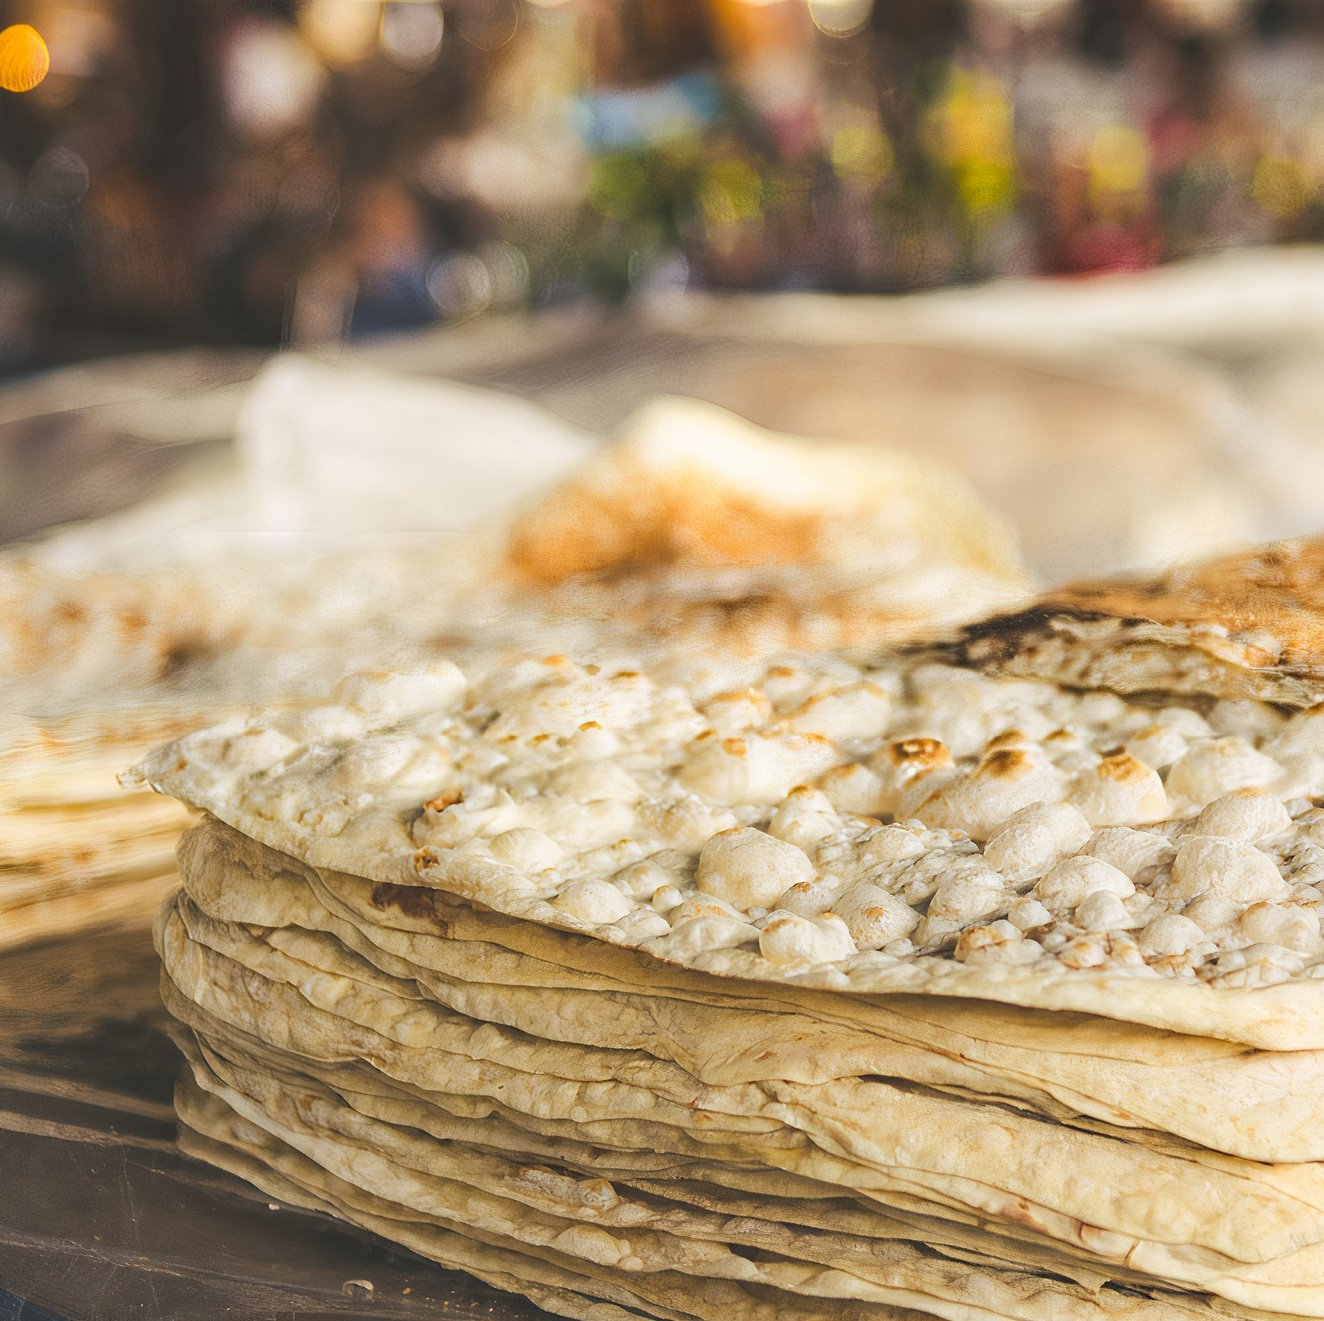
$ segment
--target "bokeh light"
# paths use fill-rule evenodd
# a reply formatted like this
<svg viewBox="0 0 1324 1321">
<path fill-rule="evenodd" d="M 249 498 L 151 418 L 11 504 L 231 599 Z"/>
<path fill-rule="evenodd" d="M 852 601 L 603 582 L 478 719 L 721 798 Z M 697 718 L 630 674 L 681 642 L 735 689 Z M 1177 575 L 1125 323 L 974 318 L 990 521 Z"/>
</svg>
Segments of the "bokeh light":
<svg viewBox="0 0 1324 1321">
<path fill-rule="evenodd" d="M 19 23 L 0 30 L 0 88 L 12 92 L 29 92 L 45 79 L 50 67 L 50 56 L 45 40 L 31 25 Z"/>
<path fill-rule="evenodd" d="M 325 69 L 295 28 L 275 20 L 253 17 L 240 22 L 230 34 L 224 54 L 222 82 L 225 105 L 232 123 L 242 136 L 273 137 L 297 128 L 310 118 L 326 78 Z"/>
<path fill-rule="evenodd" d="M 445 31 L 444 15 L 441 6 L 428 0 L 390 0 L 382 6 L 379 38 L 381 49 L 390 60 L 401 68 L 417 73 L 429 68 L 438 58 Z"/>
<path fill-rule="evenodd" d="M 349 65 L 365 58 L 376 48 L 381 22 L 381 6 L 378 0 L 306 0 L 299 12 L 299 25 L 306 39 L 322 60 L 332 67 Z"/>
</svg>

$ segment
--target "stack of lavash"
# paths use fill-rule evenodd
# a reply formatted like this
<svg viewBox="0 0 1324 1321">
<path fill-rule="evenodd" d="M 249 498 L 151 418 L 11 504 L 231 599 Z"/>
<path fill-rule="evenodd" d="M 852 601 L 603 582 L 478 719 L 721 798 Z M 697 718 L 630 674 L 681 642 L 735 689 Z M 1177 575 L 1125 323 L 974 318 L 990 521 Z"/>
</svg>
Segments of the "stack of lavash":
<svg viewBox="0 0 1324 1321">
<path fill-rule="evenodd" d="M 150 919 L 175 881 L 175 845 L 190 816 L 179 803 L 142 794 L 126 795 L 115 783 L 115 754 L 187 728 L 187 723 L 162 717 L 148 722 L 138 719 L 113 718 L 72 728 L 17 724 L 0 750 L 0 950 L 115 919 Z"/>
<path fill-rule="evenodd" d="M 864 662 L 832 653 L 733 663 L 723 687 L 563 657 L 347 678 L 324 707 L 223 724 L 158 749 L 133 775 L 207 813 L 180 844 L 182 891 L 161 914 L 162 985 L 190 1065 L 177 1097 L 186 1148 L 283 1199 L 328 1211 L 570 1317 L 1142 1318 L 1324 1316 L 1324 948 L 1319 919 L 1324 870 L 1324 678 L 1298 610 L 1319 597 L 1321 546 L 1298 542 L 1156 582 L 1061 595 L 1037 610 L 977 626 L 950 647 Z M 1112 691 L 1067 686 L 1054 677 L 1104 666 Z"/>
<path fill-rule="evenodd" d="M 956 475 L 901 455 L 774 435 L 692 400 L 657 401 L 631 421 L 617 442 L 600 448 L 531 406 L 493 393 L 282 362 L 258 385 L 249 446 L 271 510 L 252 509 L 253 493 L 231 492 L 233 529 L 220 512 L 175 568 L 142 570 L 133 545 L 158 558 L 208 506 L 203 494 L 68 535 L 0 558 L 0 936 L 0 948 L 155 908 L 170 886 L 172 845 L 187 819 L 181 808 L 118 788 L 115 774 L 156 742 L 261 700 L 298 708 L 354 663 L 419 664 L 440 651 L 493 654 L 609 646 L 694 668 L 709 654 L 763 655 L 791 645 L 814 648 L 905 636 L 934 623 L 969 618 L 1024 596 L 1027 584 L 1008 530 Z M 305 523 L 337 522 L 337 497 L 355 514 L 385 479 L 397 493 L 419 466 L 420 500 L 440 523 L 434 529 L 361 527 L 348 548 L 309 550 Z M 328 446 L 326 414 L 392 403 L 422 432 L 412 447 L 397 443 L 399 469 L 383 473 L 375 441 L 370 462 L 360 453 L 361 429 Z M 285 416 L 306 411 L 310 397 L 321 402 L 309 436 Z M 265 540 L 244 537 L 266 520 Z"/>
</svg>

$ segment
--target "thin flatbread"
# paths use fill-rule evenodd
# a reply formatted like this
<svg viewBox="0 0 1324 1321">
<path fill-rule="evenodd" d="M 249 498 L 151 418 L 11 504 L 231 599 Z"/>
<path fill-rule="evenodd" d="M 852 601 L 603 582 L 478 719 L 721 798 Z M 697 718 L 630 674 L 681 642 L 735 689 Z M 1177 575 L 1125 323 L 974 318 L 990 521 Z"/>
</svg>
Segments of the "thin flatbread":
<svg viewBox="0 0 1324 1321">
<path fill-rule="evenodd" d="M 1256 547 L 1150 576 L 1083 582 L 1050 592 L 1023 610 L 977 622 L 941 653 L 988 672 L 1033 676 L 1085 688 L 1127 693 L 1153 692 L 1212 698 L 1247 698 L 1302 708 L 1324 700 L 1324 538 L 1305 537 Z"/>
</svg>

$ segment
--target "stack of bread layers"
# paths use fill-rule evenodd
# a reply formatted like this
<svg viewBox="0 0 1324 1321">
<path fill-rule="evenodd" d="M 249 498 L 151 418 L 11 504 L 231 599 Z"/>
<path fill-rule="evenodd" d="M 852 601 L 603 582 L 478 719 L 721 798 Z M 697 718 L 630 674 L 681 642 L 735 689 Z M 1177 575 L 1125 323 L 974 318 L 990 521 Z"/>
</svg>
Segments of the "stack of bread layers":
<svg viewBox="0 0 1324 1321">
<path fill-rule="evenodd" d="M 180 803 L 142 794 L 126 795 L 114 781 L 127 748 L 147 749 L 155 741 L 183 731 L 191 722 L 138 712 L 133 717 L 39 725 L 18 723 L 0 746 L 0 950 L 93 925 L 108 918 L 149 920 L 175 881 L 175 845 L 190 816 Z"/>
<path fill-rule="evenodd" d="M 354 664 L 423 661 L 443 647 L 491 658 L 532 646 L 540 651 L 609 647 L 695 670 L 712 654 L 766 655 L 792 645 L 812 648 L 908 635 L 925 626 L 971 617 L 1024 596 L 1026 584 L 1008 531 L 957 476 L 900 455 L 773 435 L 707 406 L 675 399 L 645 408 L 616 445 L 604 447 L 516 513 L 490 517 L 461 536 L 384 538 L 371 551 L 329 552 L 303 563 L 256 550 L 152 574 L 81 573 L 25 552 L 0 558 L 0 711 L 11 723 L 0 727 L 0 947 L 118 914 L 136 914 L 165 893 L 163 843 L 173 843 L 184 815 L 117 788 L 113 776 L 155 742 L 261 700 L 297 707 Z M 30 909 L 42 896 L 69 901 Z M 83 560 L 91 532 L 78 531 Z"/>
<path fill-rule="evenodd" d="M 293 1203 L 322 1208 L 569 1316 L 1070 1318 L 1324 1315 L 1324 946 L 1319 923 L 1324 852 L 1324 712 L 1299 702 L 1318 676 L 1307 656 L 1272 655 L 1267 616 L 1215 636 L 1168 611 L 1166 672 L 1140 665 L 1146 699 L 973 670 L 928 653 L 863 665 L 829 654 L 734 666 L 729 687 L 699 691 L 616 666 L 554 657 L 464 675 L 443 661 L 417 673 L 353 675 L 324 708 L 224 724 L 159 749 L 134 775 L 208 813 L 181 844 L 183 889 L 159 920 L 165 991 L 191 1065 L 178 1097 L 187 1148 Z M 1097 647 L 1105 621 L 1063 606 L 1000 626 L 1023 658 Z M 1191 668 L 1222 691 L 1216 698 L 1184 681 Z"/>
</svg>

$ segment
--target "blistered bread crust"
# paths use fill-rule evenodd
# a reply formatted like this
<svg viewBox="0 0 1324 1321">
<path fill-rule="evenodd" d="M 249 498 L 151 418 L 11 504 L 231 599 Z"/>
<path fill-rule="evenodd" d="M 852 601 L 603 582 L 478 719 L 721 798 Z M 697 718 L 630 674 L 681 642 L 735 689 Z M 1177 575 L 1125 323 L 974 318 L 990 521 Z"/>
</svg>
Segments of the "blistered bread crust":
<svg viewBox="0 0 1324 1321">
<path fill-rule="evenodd" d="M 348 677 L 326 707 L 226 723 L 161 747 L 133 773 L 264 843 L 321 867 L 365 876 L 382 886 L 384 911 L 420 909 L 421 887 L 436 887 L 514 916 L 589 935 L 706 972 L 864 992 L 925 992 L 1074 1009 L 1270 1047 L 1324 1046 L 1324 948 L 1318 915 L 1324 888 L 1324 710 L 1285 715 L 1261 703 L 1224 700 L 1203 713 L 933 664 L 862 667 L 835 656 L 779 660 L 739 689 L 703 694 L 635 671 L 552 656 L 468 681 L 453 664 L 411 674 L 371 673 Z"/>
<path fill-rule="evenodd" d="M 1125 578 L 1073 585 L 1047 595 L 1027 609 L 971 624 L 954 644 L 940 651 L 952 660 L 994 672 L 1050 678 L 1084 688 L 1102 688 L 1129 693 L 1178 692 L 1229 698 L 1246 697 L 1293 706 L 1309 706 L 1324 698 L 1324 538 L 1301 538 L 1254 548 L 1147 578 Z"/>
</svg>

